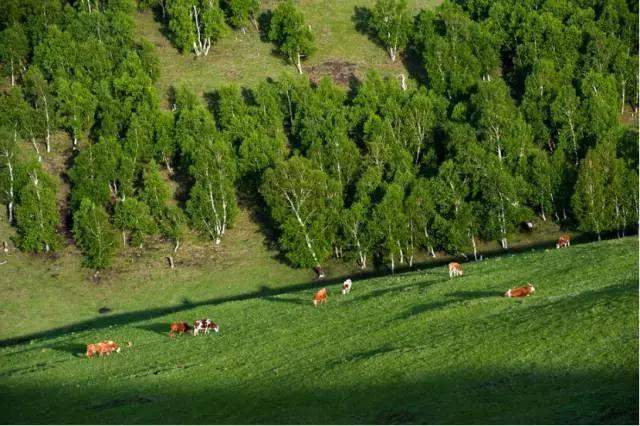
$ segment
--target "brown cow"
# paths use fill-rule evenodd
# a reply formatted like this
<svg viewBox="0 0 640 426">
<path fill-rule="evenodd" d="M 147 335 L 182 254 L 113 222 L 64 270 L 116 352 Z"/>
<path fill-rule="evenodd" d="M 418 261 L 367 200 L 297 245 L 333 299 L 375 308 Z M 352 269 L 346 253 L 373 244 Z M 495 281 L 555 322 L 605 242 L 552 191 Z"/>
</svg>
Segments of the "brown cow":
<svg viewBox="0 0 640 426">
<path fill-rule="evenodd" d="M 170 328 L 169 337 L 175 337 L 175 334 L 182 334 L 187 332 L 191 330 L 191 328 L 189 324 L 181 321 L 182 322 L 175 322 L 170 324 Z"/>
<path fill-rule="evenodd" d="M 451 262 L 448 266 L 449 270 L 449 274 L 450 278 L 454 276 L 461 276 L 464 274 L 462 266 L 459 263 L 455 262 Z"/>
<path fill-rule="evenodd" d="M 324 288 L 315 293 L 313 301 L 314 306 L 318 306 L 318 304 L 327 302 L 327 290 L 328 289 Z"/>
<path fill-rule="evenodd" d="M 565 235 L 560 236 L 556 244 L 556 248 L 558 249 L 564 247 L 569 247 L 571 238 L 570 236 L 565 234 Z"/>
<path fill-rule="evenodd" d="M 534 292 L 535 292 L 535 288 L 531 283 L 527 283 L 527 285 L 525 286 L 514 288 L 507 291 L 504 295 L 506 297 L 525 297 L 529 295 Z"/>
<path fill-rule="evenodd" d="M 100 356 L 104 356 L 109 355 L 113 352 L 119 353 L 121 349 L 115 342 L 111 341 L 103 341 L 101 342 L 87 345 L 87 351 L 86 353 L 87 357 L 92 358 L 96 353 Z"/>
</svg>

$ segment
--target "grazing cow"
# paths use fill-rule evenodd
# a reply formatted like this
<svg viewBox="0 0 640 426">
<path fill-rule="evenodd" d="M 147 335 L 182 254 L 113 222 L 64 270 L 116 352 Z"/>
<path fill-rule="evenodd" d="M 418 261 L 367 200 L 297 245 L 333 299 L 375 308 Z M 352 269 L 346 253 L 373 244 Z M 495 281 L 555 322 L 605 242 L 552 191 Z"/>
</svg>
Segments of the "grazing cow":
<svg viewBox="0 0 640 426">
<path fill-rule="evenodd" d="M 526 232 L 532 232 L 534 227 L 534 224 L 530 221 L 522 221 L 520 225 L 521 229 Z"/>
<path fill-rule="evenodd" d="M 189 331 L 191 328 L 188 323 L 184 322 L 173 322 L 175 323 L 171 323 L 170 328 L 169 337 L 175 337 L 175 334 L 182 334 Z"/>
<path fill-rule="evenodd" d="M 352 280 L 350 279 L 348 279 L 344 281 L 342 285 L 342 294 L 344 295 L 349 293 L 351 289 L 352 285 Z"/>
<path fill-rule="evenodd" d="M 565 234 L 566 235 L 562 235 L 558 240 L 556 244 L 556 248 L 558 249 L 562 247 L 569 247 L 570 245 L 570 240 L 571 240 L 570 236 Z"/>
<path fill-rule="evenodd" d="M 198 335 L 201 330 L 207 335 L 210 329 L 217 333 L 219 332 L 219 325 L 213 322 L 209 319 L 203 319 L 201 320 L 197 320 L 194 322 L 193 331 L 194 336 Z"/>
<path fill-rule="evenodd" d="M 318 304 L 325 303 L 327 302 L 327 290 L 328 289 L 324 288 L 315 293 L 313 301 L 314 306 L 318 307 Z"/>
<path fill-rule="evenodd" d="M 120 353 L 120 348 L 115 342 L 111 341 L 105 341 L 94 344 L 87 345 L 87 351 L 86 353 L 87 357 L 92 358 L 96 353 L 100 356 L 104 356 L 109 355 L 113 352 Z"/>
<path fill-rule="evenodd" d="M 449 274 L 450 278 L 456 276 L 461 276 L 464 274 L 462 266 L 459 263 L 455 262 L 451 262 L 448 266 L 449 270 Z"/>
<path fill-rule="evenodd" d="M 530 283 L 526 283 L 528 284 L 525 286 L 514 288 L 507 291 L 504 295 L 506 297 L 525 297 L 532 293 L 536 290 L 534 286 Z"/>
</svg>

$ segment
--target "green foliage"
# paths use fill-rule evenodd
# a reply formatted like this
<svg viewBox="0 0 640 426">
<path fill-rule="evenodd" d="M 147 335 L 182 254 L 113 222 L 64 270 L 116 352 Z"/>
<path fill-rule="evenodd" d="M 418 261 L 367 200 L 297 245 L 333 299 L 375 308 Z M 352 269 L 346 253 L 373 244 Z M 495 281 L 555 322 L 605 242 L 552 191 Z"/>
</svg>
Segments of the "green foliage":
<svg viewBox="0 0 640 426">
<path fill-rule="evenodd" d="M 27 182 L 19 191 L 19 199 L 16 209 L 16 225 L 18 232 L 17 244 L 23 251 L 46 252 L 57 249 L 60 243 L 60 238 L 57 234 L 57 227 L 60 219 L 56 200 L 56 187 L 38 165 L 29 169 Z"/>
<path fill-rule="evenodd" d="M 336 182 L 328 178 L 324 172 L 315 168 L 310 160 L 296 155 L 266 171 L 260 191 L 270 209 L 271 215 L 278 224 L 281 234 L 279 239 L 281 247 L 285 250 L 287 257 L 294 265 L 312 267 L 319 266 L 330 254 L 332 240 L 329 215 L 333 209 L 332 203 L 336 199 L 330 195 L 336 190 Z"/>
<path fill-rule="evenodd" d="M 157 230 L 156 225 L 149 211 L 148 205 L 132 197 L 129 197 L 116 204 L 115 211 L 113 219 L 114 225 L 122 231 L 123 243 L 125 246 L 128 241 L 135 246 L 142 245 L 145 237 L 153 235 Z M 127 233 L 129 233 L 129 239 L 127 239 Z"/>
<path fill-rule="evenodd" d="M 369 24 L 375 32 L 378 38 L 388 52 L 392 62 L 395 62 L 397 53 L 406 46 L 411 27 L 411 19 L 408 12 L 406 0 L 377 0 L 371 14 L 371 21 Z"/>
<path fill-rule="evenodd" d="M 71 82 L 61 77 L 56 80 L 56 96 L 58 107 L 58 112 L 60 119 L 60 124 L 72 135 L 74 147 L 78 144 L 79 138 L 83 137 L 93 123 L 95 110 L 97 102 L 94 95 L 81 83 L 73 81 Z"/>
<path fill-rule="evenodd" d="M 26 62 L 29 51 L 29 43 L 26 35 L 23 26 L 19 24 L 14 24 L 3 29 L 0 33 L 0 64 L 2 64 L 2 69 L 5 75 L 11 76 L 11 85 L 14 86 L 17 76 L 23 72 L 21 70 Z"/>
<path fill-rule="evenodd" d="M 203 146 L 199 148 L 198 154 L 189 170 L 195 181 L 190 193 L 190 198 L 187 204 L 187 211 L 195 228 L 213 240 L 217 246 L 226 231 L 232 224 L 238 210 L 237 202 L 234 185 L 237 173 L 235 159 L 230 144 L 220 136 L 216 136 Z"/>
<path fill-rule="evenodd" d="M 224 0 L 222 5 L 227 14 L 229 22 L 233 27 L 242 29 L 244 33 L 246 25 L 250 21 L 257 29 L 257 14 L 260 8 L 260 0 Z"/>
<path fill-rule="evenodd" d="M 279 4 L 272 14 L 269 29 L 269 38 L 288 59 L 293 64 L 297 67 L 299 73 L 302 74 L 302 58 L 308 57 L 315 51 L 314 38 L 310 28 L 305 24 L 303 14 L 296 9 L 291 0 L 287 0 Z"/>
<path fill-rule="evenodd" d="M 93 203 L 90 199 L 85 198 L 81 201 L 80 206 L 75 212 L 73 218 L 73 233 L 76 243 L 81 250 L 85 258 L 84 265 L 91 268 L 99 269 L 103 269 L 109 266 L 117 248 L 118 242 L 116 233 L 111 224 L 107 213 L 104 208 Z"/>
<path fill-rule="evenodd" d="M 224 22 L 224 15 L 218 4 L 217 0 L 173 0 L 168 3 L 167 9 L 169 17 L 169 29 L 171 30 L 173 39 L 178 48 L 184 53 L 192 51 L 198 56 L 204 56 L 208 55 L 211 44 L 220 38 L 225 29 Z"/>
</svg>

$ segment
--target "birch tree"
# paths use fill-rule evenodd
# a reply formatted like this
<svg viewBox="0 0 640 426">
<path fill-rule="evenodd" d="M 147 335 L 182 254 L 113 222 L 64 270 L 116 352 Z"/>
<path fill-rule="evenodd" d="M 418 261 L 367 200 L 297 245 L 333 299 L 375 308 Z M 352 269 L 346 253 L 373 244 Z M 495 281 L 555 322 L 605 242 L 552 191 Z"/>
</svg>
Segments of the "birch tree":
<svg viewBox="0 0 640 426">
<path fill-rule="evenodd" d="M 118 239 L 115 231 L 109 221 L 109 217 L 106 211 L 102 207 L 95 204 L 90 200 L 85 198 L 81 201 L 79 209 L 73 214 L 73 233 L 76 243 L 81 250 L 84 256 L 84 265 L 91 268 L 99 269 L 103 269 L 109 266 L 117 249 L 118 243 Z"/>
<path fill-rule="evenodd" d="M 60 124 L 70 133 L 73 140 L 73 148 L 77 149 L 79 139 L 85 136 L 91 126 L 94 122 L 94 115 L 97 104 L 95 96 L 84 86 L 80 83 L 75 81 L 71 82 L 61 77 L 56 79 L 56 96 L 60 120 Z"/>
<path fill-rule="evenodd" d="M 581 162 L 572 202 L 573 211 L 578 221 L 579 229 L 585 232 L 593 232 L 600 241 L 601 234 L 609 228 L 609 222 L 614 215 L 614 208 L 608 195 L 609 190 L 608 186 L 609 162 L 612 158 L 612 149 L 605 141 L 588 151 L 586 157 Z"/>
<path fill-rule="evenodd" d="M 400 263 L 404 263 L 407 254 L 405 249 L 408 238 L 408 221 L 405 213 L 403 204 L 404 198 L 404 189 L 402 185 L 398 183 L 391 183 L 386 186 L 384 195 L 380 202 L 376 204 L 373 213 L 373 222 L 377 230 L 377 240 L 389 259 L 391 271 L 395 272 L 396 258 Z"/>
<path fill-rule="evenodd" d="M 18 146 L 12 130 L 0 126 L 0 196 L 3 202 L 7 207 L 8 223 L 12 224 L 14 220 L 14 211 L 17 194 L 16 179 L 17 181 L 16 173 Z"/>
<path fill-rule="evenodd" d="M 314 37 L 309 26 L 305 24 L 303 14 L 296 9 L 291 0 L 280 3 L 273 13 L 270 23 L 270 27 L 268 37 L 297 69 L 300 74 L 303 74 L 302 63 L 303 58 L 308 58 L 315 50 Z"/>
<path fill-rule="evenodd" d="M 113 221 L 115 226 L 121 230 L 123 246 L 126 247 L 129 241 L 132 245 L 142 247 L 145 237 L 153 235 L 157 230 L 156 225 L 149 211 L 148 205 L 132 197 L 129 197 L 118 202 L 115 207 Z"/>
<path fill-rule="evenodd" d="M 299 156 L 294 156 L 270 169 L 265 172 L 262 185 L 260 191 L 269 209 L 271 216 L 276 222 L 281 233 L 279 242 L 287 257 L 294 265 L 306 267 L 320 267 L 331 253 L 331 246 L 332 236 L 328 234 L 329 222 L 326 212 L 332 210 L 328 189 L 334 185 L 324 172 L 315 168 L 309 160 Z"/>
<path fill-rule="evenodd" d="M 407 42 L 409 33 L 411 29 L 411 18 L 407 9 L 407 0 L 377 0 L 372 12 L 370 25 L 376 33 L 378 38 L 388 52 L 392 62 L 395 62 L 398 52 L 405 47 Z"/>
<path fill-rule="evenodd" d="M 223 0 L 223 8 L 226 10 L 229 22 L 232 26 L 241 30 L 244 34 L 246 31 L 246 26 L 249 21 L 255 28 L 258 32 L 258 26 L 257 15 L 260 9 L 260 0 Z"/>
<path fill-rule="evenodd" d="M 19 190 L 19 201 L 17 205 L 15 214 L 18 233 L 17 245 L 23 250 L 34 252 L 47 252 L 57 249 L 60 243 L 60 238 L 56 231 L 59 221 L 55 187 L 53 183 L 40 166 L 30 167 L 26 184 Z"/>
<path fill-rule="evenodd" d="M 216 245 L 220 244 L 222 238 L 226 231 L 232 224 L 238 210 L 234 184 L 237 172 L 235 160 L 230 144 L 220 136 L 216 136 L 199 151 L 194 163 L 189 169 L 190 173 L 193 177 L 195 182 L 190 192 L 190 197 L 187 203 L 187 210 L 195 228 L 212 239 Z"/>
<path fill-rule="evenodd" d="M 198 57 L 208 55 L 212 43 L 218 40 L 224 31 L 224 15 L 218 4 L 218 0 L 173 0 L 168 3 L 169 27 L 172 33 L 173 39 L 177 46 L 183 53 L 193 51 Z"/>
<path fill-rule="evenodd" d="M 51 138 L 52 128 L 55 128 L 54 113 L 54 106 L 55 102 L 52 96 L 49 84 L 38 67 L 31 66 L 25 76 L 25 91 L 30 99 L 33 106 L 40 116 L 38 122 L 42 123 L 46 149 L 47 154 L 51 152 Z"/>
<path fill-rule="evenodd" d="M 29 45 L 27 36 L 22 25 L 18 24 L 14 24 L 5 28 L 0 33 L 0 63 L 5 74 L 10 76 L 11 82 L 11 86 L 15 86 L 18 77 L 22 74 L 29 52 Z"/>
</svg>

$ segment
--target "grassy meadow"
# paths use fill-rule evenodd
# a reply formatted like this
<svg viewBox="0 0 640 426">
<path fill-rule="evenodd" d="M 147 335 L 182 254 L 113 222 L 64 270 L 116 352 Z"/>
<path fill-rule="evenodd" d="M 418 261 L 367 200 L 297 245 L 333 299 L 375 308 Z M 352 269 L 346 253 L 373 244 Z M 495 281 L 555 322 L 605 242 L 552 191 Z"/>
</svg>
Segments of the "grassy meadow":
<svg viewBox="0 0 640 426">
<path fill-rule="evenodd" d="M 147 11 L 136 15 L 137 35 L 148 40 L 156 47 L 162 71 L 157 85 L 164 99 L 170 86 L 186 85 L 200 95 L 230 84 L 252 87 L 269 77 L 276 78 L 283 74 L 296 74 L 295 68 L 276 52 L 274 44 L 260 39 L 260 34 L 250 25 L 246 33 L 229 29 L 221 39 L 212 45 L 208 57 L 197 58 L 192 54 L 181 54 L 166 36 L 168 31 L 152 12 Z M 356 29 L 356 8 L 372 8 L 375 0 L 300 0 L 295 2 L 313 31 L 316 41 L 317 50 L 303 65 L 305 72 L 313 78 L 340 73 L 347 76 L 352 74 L 361 78 L 367 70 L 375 69 L 384 75 L 396 75 L 402 72 L 410 76 L 401 60 L 392 63 L 384 49 Z M 413 12 L 438 5 L 439 0 L 409 0 L 409 6 Z M 273 9 L 279 3 L 275 0 L 261 1 L 262 10 Z"/>
<path fill-rule="evenodd" d="M 566 250 L 542 249 L 504 255 L 465 264 L 465 277 L 450 279 L 444 265 L 410 273 L 356 280 L 351 295 L 339 295 L 339 280 L 328 281 L 329 303 L 316 309 L 311 304 L 312 294 L 322 283 L 285 285 L 233 297 L 215 297 L 198 303 L 175 304 L 174 290 L 180 283 L 158 283 L 156 299 L 144 310 L 117 312 L 81 323 L 75 332 L 55 328 L 22 341 L 6 338 L 0 342 L 0 405 L 3 423 L 511 423 L 636 423 L 638 418 L 638 238 L 634 237 L 572 246 Z M 195 319 L 208 316 L 221 325 L 220 335 L 167 337 L 170 321 Z M 104 339 L 133 343 L 112 357 L 89 360 L 83 356 L 85 344 Z M 506 289 L 531 281 L 537 292 L 524 300 L 502 298 Z M 38 317 L 39 311 L 26 304 L 20 318 Z M 21 322 L 2 321 L 20 335 Z M 204 274 L 199 278 L 201 286 L 215 286 Z M 165 296 L 165 307 L 152 308 Z M 138 297 L 134 287 L 130 299 Z"/>
</svg>

